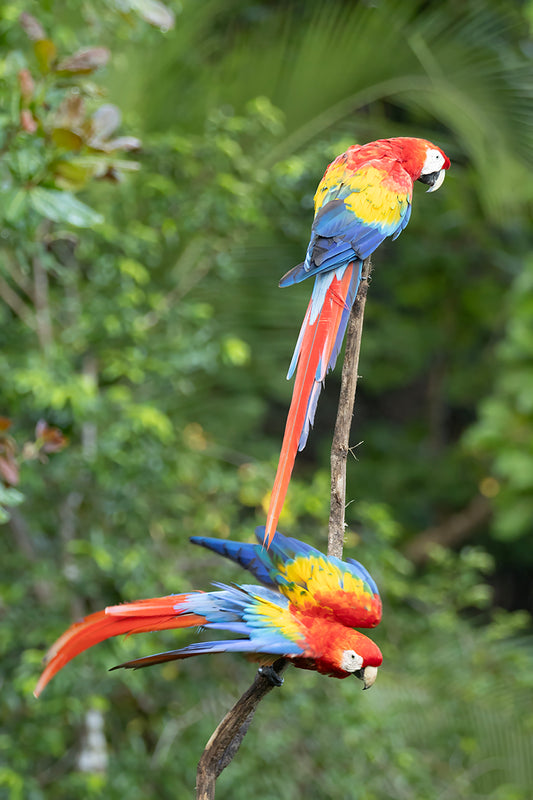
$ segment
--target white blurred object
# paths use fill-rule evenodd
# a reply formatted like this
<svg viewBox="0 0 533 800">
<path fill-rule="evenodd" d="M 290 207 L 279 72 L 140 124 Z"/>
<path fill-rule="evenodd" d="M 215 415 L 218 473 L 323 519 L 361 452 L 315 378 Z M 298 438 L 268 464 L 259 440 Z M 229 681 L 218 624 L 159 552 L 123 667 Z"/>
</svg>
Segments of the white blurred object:
<svg viewBox="0 0 533 800">
<path fill-rule="evenodd" d="M 104 718 L 102 712 L 95 709 L 90 709 L 85 716 L 85 728 L 82 747 L 81 751 L 78 757 L 77 765 L 79 770 L 88 773 L 100 773 L 106 771 L 108 763 L 107 745 L 104 732 Z"/>
</svg>

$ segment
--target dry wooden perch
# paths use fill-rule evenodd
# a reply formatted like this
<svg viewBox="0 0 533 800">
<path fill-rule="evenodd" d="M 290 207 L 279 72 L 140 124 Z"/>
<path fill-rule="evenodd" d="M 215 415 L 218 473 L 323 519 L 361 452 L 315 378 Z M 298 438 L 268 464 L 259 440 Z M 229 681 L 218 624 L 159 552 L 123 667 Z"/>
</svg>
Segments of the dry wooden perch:
<svg viewBox="0 0 533 800">
<path fill-rule="evenodd" d="M 328 554 L 342 558 L 344 534 L 346 497 L 346 466 L 349 449 L 349 437 L 358 376 L 358 366 L 365 305 L 372 262 L 368 259 L 363 264 L 362 277 L 356 300 L 351 311 L 347 332 L 338 409 L 331 454 L 331 507 L 329 523 Z M 247 732 L 259 703 L 277 684 L 259 670 L 252 684 L 218 725 L 208 742 L 198 764 L 196 788 L 196 800 L 214 800 L 216 779 L 234 758 Z M 273 665 L 276 674 L 280 676 L 288 665 L 288 661 L 280 657 Z"/>
</svg>

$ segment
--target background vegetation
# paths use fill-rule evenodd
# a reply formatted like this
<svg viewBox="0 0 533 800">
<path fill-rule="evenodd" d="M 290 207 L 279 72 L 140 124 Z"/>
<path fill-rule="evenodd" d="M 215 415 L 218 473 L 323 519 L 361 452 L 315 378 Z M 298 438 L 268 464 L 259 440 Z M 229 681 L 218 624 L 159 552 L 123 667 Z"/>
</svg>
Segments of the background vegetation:
<svg viewBox="0 0 533 800">
<path fill-rule="evenodd" d="M 349 465 L 347 552 L 368 565 L 382 589 L 386 615 L 375 635 L 386 659 L 374 691 L 361 695 L 353 684 L 297 672 L 264 703 L 235 762 L 219 780 L 220 797 L 300 798 L 528 800 L 533 782 L 531 596 L 533 484 L 533 261 L 531 257 L 532 135 L 531 2 L 292 2 L 112 0 L 6 0 L 0 10 L 0 375 L 0 499 L 3 511 L 0 796 L 19 799 L 191 797 L 199 754 L 219 718 L 250 681 L 255 667 L 236 657 L 218 657 L 129 674 L 105 672 L 116 662 L 176 644 L 178 632 L 108 643 L 75 660 L 36 703 L 31 695 L 44 649 L 75 617 L 121 600 L 209 586 L 209 580 L 240 580 L 239 571 L 188 545 L 187 536 L 201 534 L 247 539 L 264 519 L 292 385 L 283 380 L 311 286 L 278 290 L 278 277 L 301 259 L 309 235 L 313 193 L 326 164 L 349 144 L 397 134 L 433 138 L 454 163 L 442 191 L 428 199 L 417 186 L 412 221 L 401 239 L 378 250 L 369 298 L 352 437 L 357 458 Z M 325 548 L 329 491 L 328 457 L 338 384 L 336 375 L 328 378 L 309 445 L 299 458 L 280 528 Z"/>
</svg>

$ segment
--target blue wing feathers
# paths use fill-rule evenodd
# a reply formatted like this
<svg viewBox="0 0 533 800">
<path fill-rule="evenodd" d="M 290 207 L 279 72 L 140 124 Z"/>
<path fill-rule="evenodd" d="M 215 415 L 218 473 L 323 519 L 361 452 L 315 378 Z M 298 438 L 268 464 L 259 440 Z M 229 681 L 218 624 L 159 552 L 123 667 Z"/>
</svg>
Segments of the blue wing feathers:
<svg viewBox="0 0 533 800">
<path fill-rule="evenodd" d="M 279 572 L 278 563 L 284 564 L 298 557 L 313 555 L 324 559 L 323 554 L 312 546 L 297 539 L 276 532 L 269 549 L 265 549 L 262 544 L 265 530 L 264 526 L 258 526 L 254 532 L 260 544 L 242 543 L 205 537 L 192 537 L 191 541 L 214 551 L 238 563 L 250 572 L 263 583 L 263 587 L 244 584 L 238 587 L 219 583 L 213 584 L 222 591 L 207 593 L 196 593 L 188 597 L 187 608 L 191 612 L 206 616 L 210 623 L 237 623 L 243 610 L 250 602 L 253 595 L 285 607 L 286 598 L 271 590 L 287 582 Z M 380 595 L 375 581 L 363 565 L 355 559 L 348 558 L 344 561 L 330 556 L 329 561 L 336 565 L 342 573 L 348 572 L 365 582 L 373 594 Z"/>
<path fill-rule="evenodd" d="M 397 239 L 400 234 L 406 227 L 410 219 L 412 207 L 410 202 L 408 202 L 404 215 L 400 224 L 392 236 L 392 240 Z"/>
<path fill-rule="evenodd" d="M 346 240 L 348 238 L 347 231 L 354 226 L 357 220 L 353 213 L 348 210 L 344 204 L 344 200 L 340 198 L 336 198 L 323 205 L 317 212 L 313 222 L 312 231 L 317 233 L 322 237 L 334 237 L 342 234 L 342 238 Z"/>
<path fill-rule="evenodd" d="M 279 287 L 283 288 L 288 286 L 300 282 L 308 277 L 308 273 L 305 269 L 305 262 L 304 262 L 294 267 L 290 270 L 280 279 L 279 283 Z"/>
<path fill-rule="evenodd" d="M 337 192 L 340 196 L 336 196 L 323 204 L 316 214 L 313 223 L 311 237 L 304 262 L 287 272 L 280 281 L 280 287 L 285 287 L 301 281 L 309 277 L 332 269 L 359 258 L 363 260 L 373 253 L 376 248 L 389 236 L 395 239 L 408 224 L 411 213 L 411 204 L 408 200 L 402 210 L 402 216 L 398 225 L 384 224 L 378 222 L 371 224 L 360 219 L 345 204 L 342 195 L 352 194 L 355 189 L 341 186 Z"/>
<path fill-rule="evenodd" d="M 295 656 L 303 653 L 303 649 L 296 644 L 288 640 L 278 641 L 272 641 L 256 639 L 239 639 L 235 640 L 225 640 L 210 642 L 195 642 L 183 648 L 162 652 L 141 658 L 119 665 L 112 669 L 116 669 L 120 667 L 137 669 L 160 662 L 182 659 L 198 655 L 232 652 L 239 653 L 262 653 L 266 655 L 280 655 Z"/>
<path fill-rule="evenodd" d="M 289 602 L 284 596 L 266 587 L 252 585 L 232 586 L 216 584 L 222 590 L 209 593 L 200 593 L 188 596 L 180 606 L 188 611 L 206 616 L 207 620 L 202 629 L 221 630 L 247 637 L 242 639 L 207 642 L 196 642 L 180 649 L 145 657 L 119 665 L 123 667 L 138 668 L 161 662 L 209 653 L 235 652 L 295 656 L 304 652 L 303 647 L 287 636 L 261 613 L 261 608 L 264 603 L 277 605 L 282 613 L 288 608 Z M 305 635 L 296 633 L 292 636 L 305 645 Z"/>
<path fill-rule="evenodd" d="M 236 622 L 232 623 L 208 623 L 202 626 L 202 629 L 211 630 L 222 630 L 230 632 L 235 634 L 239 634 L 247 636 L 249 633 L 249 628 L 247 624 L 243 622 Z"/>
<path fill-rule="evenodd" d="M 275 584 L 269 576 L 269 570 L 272 565 L 264 562 L 262 550 L 255 545 L 200 536 L 190 538 L 191 542 L 211 550 L 239 564 L 257 577 L 263 584 L 274 586 Z"/>
</svg>

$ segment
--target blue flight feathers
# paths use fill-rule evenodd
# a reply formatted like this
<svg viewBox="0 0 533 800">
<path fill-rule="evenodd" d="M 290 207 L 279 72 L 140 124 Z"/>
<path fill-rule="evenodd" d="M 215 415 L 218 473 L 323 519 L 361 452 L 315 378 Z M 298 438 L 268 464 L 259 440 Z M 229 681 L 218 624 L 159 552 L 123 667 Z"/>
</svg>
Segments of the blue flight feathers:
<svg viewBox="0 0 533 800">
<path fill-rule="evenodd" d="M 268 550 L 262 545 L 265 530 L 264 526 L 258 526 L 254 532 L 260 544 L 243 543 L 200 536 L 191 537 L 190 541 L 194 544 L 202 546 L 239 564 L 253 574 L 264 586 L 276 588 L 280 585 L 282 581 L 277 564 L 280 560 L 284 565 L 299 556 L 315 555 L 322 558 L 323 554 L 318 550 L 310 545 L 277 532 L 274 537 Z M 347 571 L 367 584 L 373 594 L 379 594 L 378 588 L 374 580 L 364 566 L 354 559 L 349 558 L 345 561 L 331 556 L 327 559 L 343 571 Z M 251 587 L 245 587 L 260 593 L 260 587 Z"/>
<path fill-rule="evenodd" d="M 411 203 L 406 204 L 404 213 L 398 225 L 394 227 L 389 224 L 371 224 L 360 219 L 346 207 L 344 201 L 340 196 L 328 202 L 317 211 L 312 227 L 311 237 L 304 262 L 288 271 L 280 280 L 279 286 L 284 287 L 300 282 L 306 278 L 336 269 L 356 260 L 364 261 L 388 237 L 396 239 L 408 223 L 411 213 Z"/>
</svg>

